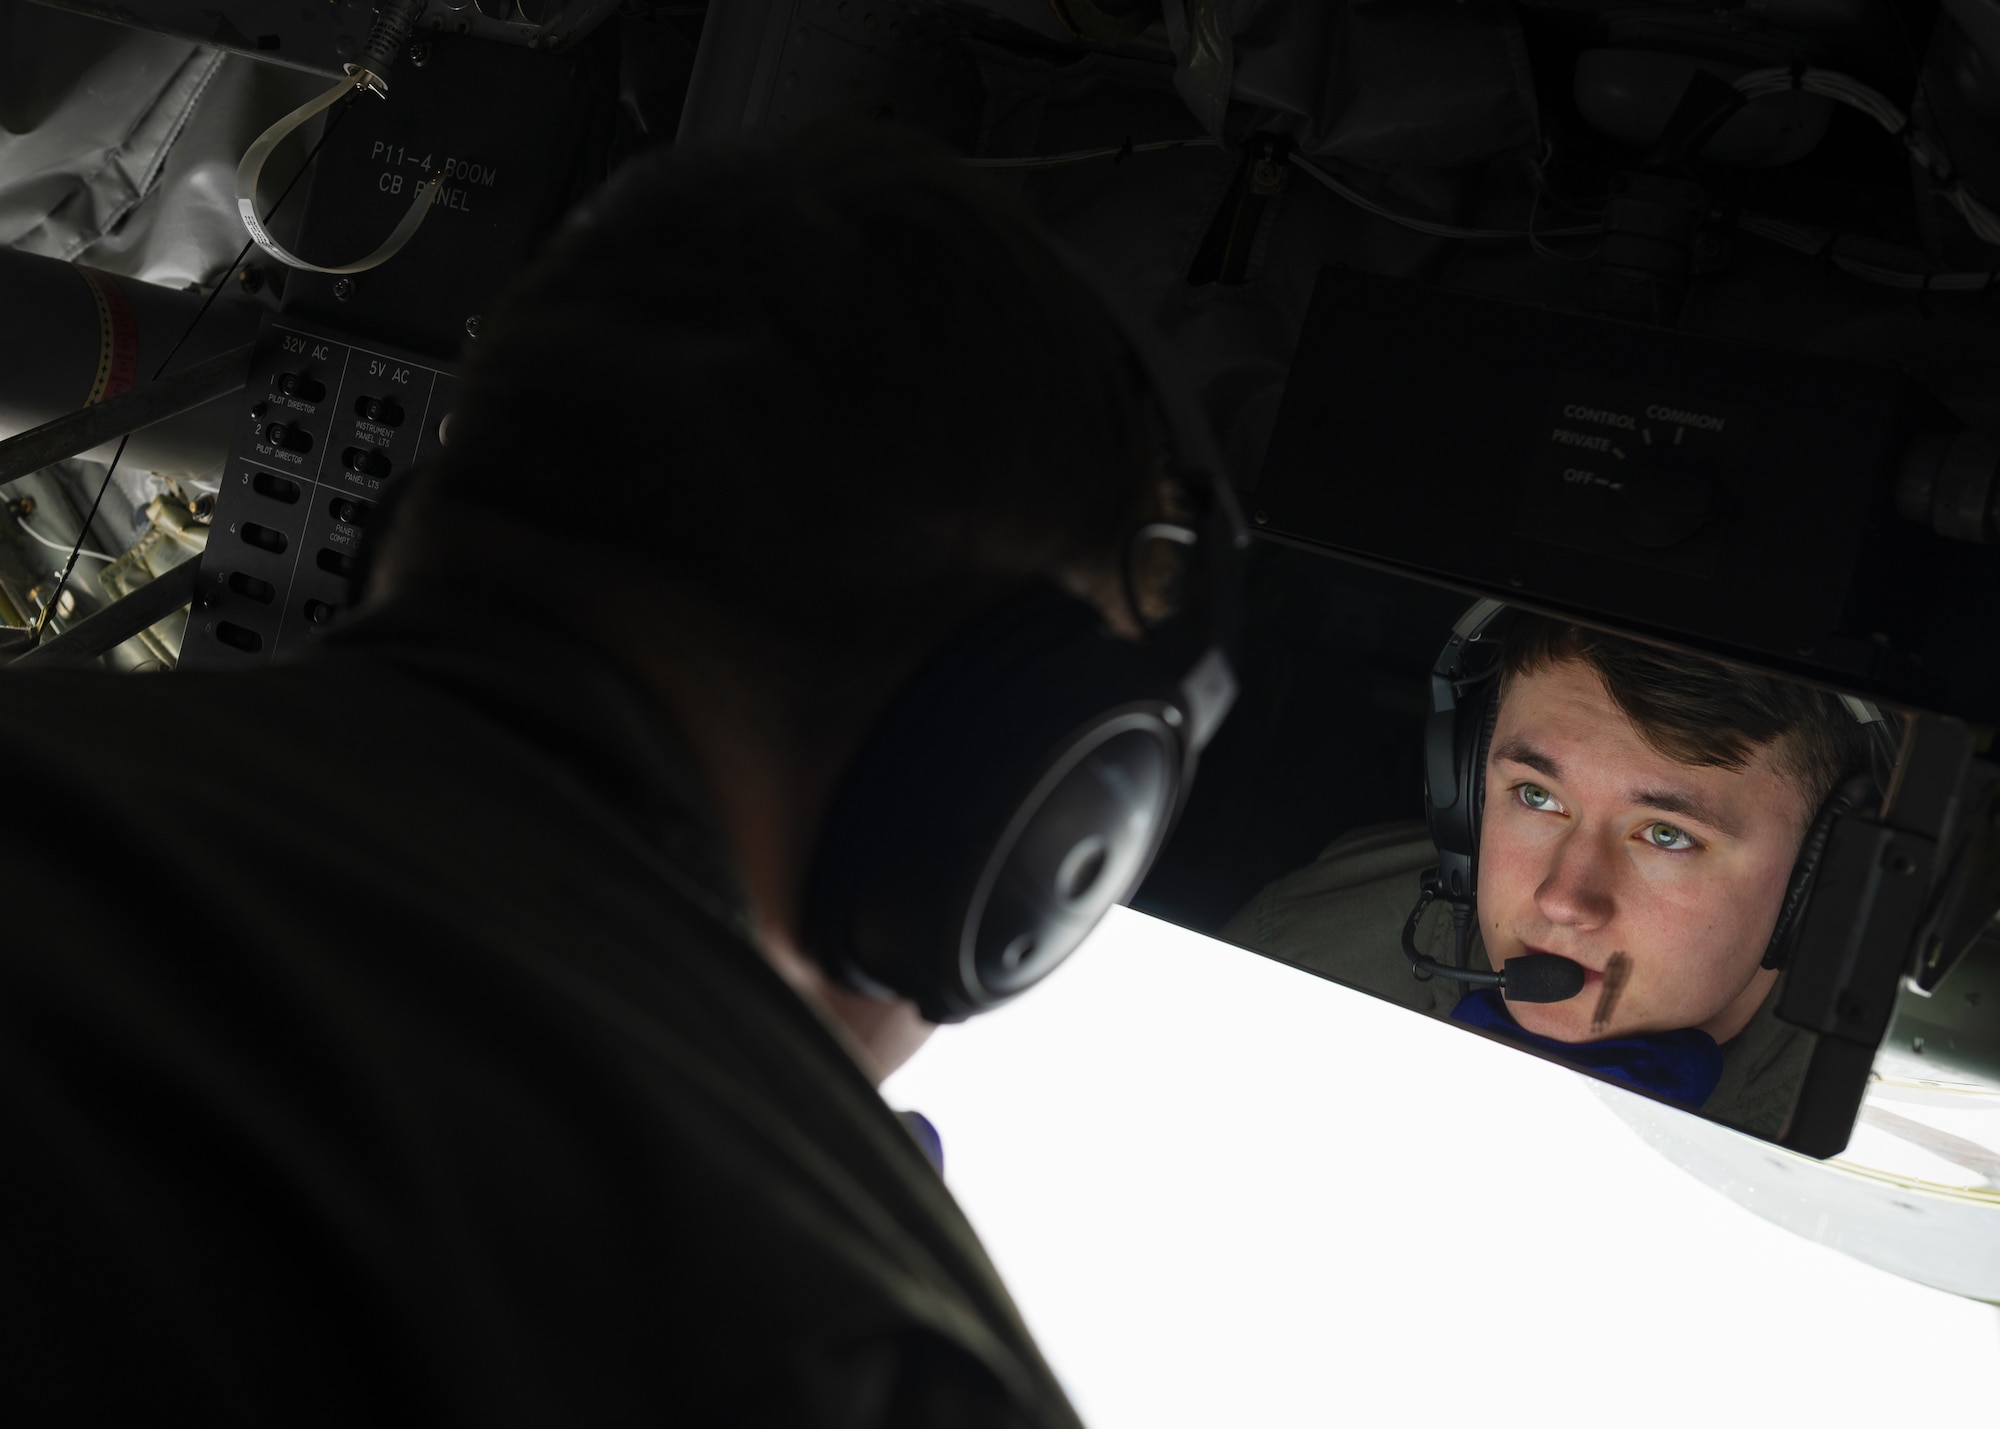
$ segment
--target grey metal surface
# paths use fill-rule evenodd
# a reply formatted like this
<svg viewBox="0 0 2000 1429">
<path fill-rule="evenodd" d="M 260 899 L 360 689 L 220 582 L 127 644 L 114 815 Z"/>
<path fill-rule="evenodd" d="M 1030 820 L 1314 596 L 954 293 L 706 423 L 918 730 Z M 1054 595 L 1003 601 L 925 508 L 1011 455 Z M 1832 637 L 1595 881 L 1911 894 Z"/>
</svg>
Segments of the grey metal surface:
<svg viewBox="0 0 2000 1429">
<path fill-rule="evenodd" d="M 85 403 L 107 349 L 90 283 L 69 263 L 0 249 L 0 440 L 14 436 L 72 412 Z M 179 343 L 170 372 L 197 366 L 246 343 L 253 336 L 260 308 L 218 301 L 190 333 L 189 326 L 201 304 L 199 294 L 104 275 L 98 282 L 113 285 L 130 309 L 133 327 L 126 358 L 132 365 L 134 387 L 146 384 Z M 135 469 L 197 474 L 218 469 L 227 449 L 228 415 L 213 403 L 157 423 L 137 435 L 123 458 Z M 108 463 L 116 444 L 108 441 L 87 453 L 90 459 Z"/>
<path fill-rule="evenodd" d="M 229 200 L 236 161 L 253 136 L 323 82 L 319 77 L 221 54 L 189 42 L 16 0 L 0 0 L 0 439 L 74 410 L 88 395 L 102 352 L 94 298 L 70 262 L 141 281 L 122 285 L 138 324 L 137 378 L 149 378 L 199 307 L 200 295 L 182 290 L 223 278 L 246 237 Z M 217 413 L 198 409 L 152 427 L 130 446 L 117 474 L 119 512 L 99 516 L 122 536 L 134 523 L 128 511 L 157 492 L 149 470 L 171 471 L 197 481 L 219 469 L 228 442 Z M 200 362 L 248 339 L 264 306 L 231 282 L 175 359 L 176 367 Z M 274 165 L 295 164 L 305 151 L 298 144 Z M 87 455 L 102 464 L 114 448 L 106 444 Z"/>
<path fill-rule="evenodd" d="M 134 389 L 125 395 L 87 406 L 0 442 L 0 484 L 162 422 L 242 388 L 254 346 L 247 344 Z"/>
<path fill-rule="evenodd" d="M 195 593 L 198 563 L 186 560 L 60 634 L 16 658 L 12 667 L 49 666 L 94 659 L 151 627 L 188 604 Z"/>
<path fill-rule="evenodd" d="M 2000 1009 L 2000 925 L 1990 925 L 1929 996 L 1906 987 L 1898 998 L 1884 1044 L 1911 1069 L 1928 1069 L 1928 1075 L 1942 1079 L 1983 1082 L 2000 1091 L 2000 1026 L 1996 1026 L 1996 1009 Z"/>
<path fill-rule="evenodd" d="M 2000 1099 L 1990 1087 L 1930 1088 L 1894 1078 L 1871 1087 L 1862 1124 L 1876 1132 L 1833 1161 L 1816 1161 L 1601 1083 L 1591 1089 L 1644 1140 L 1682 1169 L 1767 1221 L 1893 1274 L 1968 1298 L 2000 1303 L 2000 1192 L 1991 1189 L 1974 1155 L 1972 1138 L 1923 1128 L 1931 1121 L 1988 1124 L 1988 1134 L 1975 1144 L 1989 1155 L 2000 1139 Z M 1940 1143 L 1957 1158 L 1958 1175 L 1936 1149 Z"/>
<path fill-rule="evenodd" d="M 242 417 L 202 558 L 201 592 L 180 653 L 181 668 L 233 668 L 306 648 L 330 622 L 353 606 L 362 537 L 395 484 L 441 449 L 443 417 L 451 410 L 456 384 L 452 373 L 419 357 L 286 317 L 274 317 L 262 336 L 246 390 L 230 403 Z"/>
<path fill-rule="evenodd" d="M 72 460 L 42 469 L 9 485 L 5 494 L 10 503 L 0 524 L 0 591 L 9 610 L 6 623 L 33 623 L 54 591 L 55 581 L 82 529 L 82 521 L 105 475 L 102 465 Z M 102 585 L 100 574 L 129 540 L 135 521 L 121 488 L 108 492 L 65 589 L 51 630 L 60 631 L 109 604 L 116 597 Z"/>
<path fill-rule="evenodd" d="M 169 287 L 208 287 L 223 277 L 248 236 L 232 204 L 234 168 L 255 135 L 326 86 L 320 77 L 226 55 L 190 113 L 162 165 L 158 182 L 116 227 L 91 239 L 75 256 L 94 266 Z M 273 195 L 292 176 L 320 131 L 317 122 L 287 142 L 266 168 Z M 272 229 L 288 240 L 295 233 L 298 194 L 275 218 Z M 251 295 L 232 283 L 219 297 L 218 304 L 255 306 Z"/>
<path fill-rule="evenodd" d="M 226 50 L 273 65 L 309 71 L 321 77 L 339 76 L 343 63 L 359 58 L 370 33 L 374 8 L 370 0 L 325 0 L 313 5 L 282 7 L 248 0 L 144 0 L 135 4 L 109 4 L 91 0 L 42 0 L 46 3 L 94 20 L 139 28 L 217 52 Z"/>
<path fill-rule="evenodd" d="M 366 60 L 370 44 L 380 29 L 384 11 L 374 0 L 322 0 L 302 5 L 274 5 L 265 0 L 146 0 L 118 5 L 97 0 L 39 0 L 43 4 L 101 21 L 136 27 L 268 65 L 330 78 L 342 75 L 345 64 Z M 619 0 L 422 0 L 413 6 L 415 30 L 471 35 L 483 40 L 532 49 L 557 50 L 587 34 L 620 7 Z"/>
<path fill-rule="evenodd" d="M 221 276 L 247 237 L 231 201 L 235 163 L 256 134 L 325 85 L 321 77 L 233 56 L 189 42 L 18 0 L 0 0 L 0 247 L 72 261 L 164 286 L 206 285 Z M 273 161 L 272 173 L 287 175 L 316 133 L 309 132 Z"/>
<path fill-rule="evenodd" d="M 69 259 L 121 224 L 158 186 L 167 159 L 194 109 L 220 69 L 221 56 L 188 42 L 97 23 L 35 5 L 6 0 L 0 14 L 0 244 Z"/>
</svg>

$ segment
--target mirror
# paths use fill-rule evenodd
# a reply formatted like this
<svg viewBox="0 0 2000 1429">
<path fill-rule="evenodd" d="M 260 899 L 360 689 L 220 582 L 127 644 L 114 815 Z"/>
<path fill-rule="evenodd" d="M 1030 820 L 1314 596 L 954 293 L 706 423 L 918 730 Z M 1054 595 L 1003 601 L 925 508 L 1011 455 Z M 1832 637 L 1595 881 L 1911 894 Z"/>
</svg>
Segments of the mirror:
<svg viewBox="0 0 2000 1429">
<path fill-rule="evenodd" d="M 1467 620 L 1475 598 L 1294 547 L 1260 542 L 1253 550 L 1241 703 L 1209 754 L 1181 823 L 1134 905 L 1193 929 L 1773 1141 L 1825 1156 L 1844 1144 L 1906 965 L 1912 925 L 1962 840 L 1934 856 L 1872 845 L 1855 875 L 1854 830 L 1880 813 L 1890 786 L 1925 782 L 1896 766 L 1910 723 L 1901 712 L 1765 673 L 1488 602 L 1483 627 Z M 1871 955 L 1862 932 L 1895 900 L 1899 860 L 1911 862 L 1909 914 Z M 1875 957 L 1876 982 L 1829 980 L 1829 966 Z M 1476 768 L 1480 801 L 1469 805 L 1454 784 Z M 1937 785 L 1964 788 L 1970 749 Z"/>
</svg>

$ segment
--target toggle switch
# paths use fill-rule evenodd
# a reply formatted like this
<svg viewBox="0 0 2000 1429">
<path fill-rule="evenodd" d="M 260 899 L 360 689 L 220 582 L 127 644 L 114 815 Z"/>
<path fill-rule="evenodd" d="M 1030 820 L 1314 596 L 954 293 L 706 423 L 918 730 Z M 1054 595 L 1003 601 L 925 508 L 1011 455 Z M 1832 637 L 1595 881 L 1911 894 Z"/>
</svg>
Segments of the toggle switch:
<svg viewBox="0 0 2000 1429">
<path fill-rule="evenodd" d="M 357 414 L 363 419 L 376 424 L 393 427 L 401 424 L 405 415 L 401 407 L 390 398 L 363 396 L 356 403 Z"/>
<path fill-rule="evenodd" d="M 343 453 L 343 463 L 350 470 L 365 476 L 380 478 L 389 475 L 390 463 L 385 455 L 375 449 L 360 447 L 349 447 Z"/>
<path fill-rule="evenodd" d="M 301 429 L 285 422 L 271 422 L 264 430 L 265 439 L 274 447 L 295 452 L 305 452 L 310 450 L 312 443 L 310 435 Z"/>
</svg>

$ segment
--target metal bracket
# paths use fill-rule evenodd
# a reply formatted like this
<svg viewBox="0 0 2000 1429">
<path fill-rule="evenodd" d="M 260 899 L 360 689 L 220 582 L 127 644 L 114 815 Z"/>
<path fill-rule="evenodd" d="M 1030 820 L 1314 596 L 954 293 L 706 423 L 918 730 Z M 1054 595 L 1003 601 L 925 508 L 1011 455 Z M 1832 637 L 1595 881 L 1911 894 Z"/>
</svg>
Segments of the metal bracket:
<svg viewBox="0 0 2000 1429">
<path fill-rule="evenodd" d="M 1817 1034 L 1808 1072 L 1781 1145 L 1822 1158 L 1844 1149 L 1903 978 L 1911 969 L 1920 930 L 1933 915 L 1942 848 L 1965 803 L 1972 760 L 1972 733 L 1961 720 L 1926 714 L 1911 717 L 1890 789 L 1879 812 L 1854 811 L 1834 825 L 1816 881 L 1815 890 L 1775 1013 L 1781 1020 Z"/>
</svg>

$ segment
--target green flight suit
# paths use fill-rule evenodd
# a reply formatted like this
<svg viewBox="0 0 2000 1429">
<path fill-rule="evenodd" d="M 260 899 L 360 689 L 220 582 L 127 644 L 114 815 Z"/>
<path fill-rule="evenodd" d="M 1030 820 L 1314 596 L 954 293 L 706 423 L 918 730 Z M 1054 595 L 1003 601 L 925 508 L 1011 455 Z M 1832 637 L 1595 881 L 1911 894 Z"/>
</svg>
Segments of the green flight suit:
<svg viewBox="0 0 2000 1429">
<path fill-rule="evenodd" d="M 1418 899 L 1422 872 L 1437 863 L 1437 854 L 1421 821 L 1359 829 L 1339 838 L 1308 865 L 1267 885 L 1220 931 L 1222 939 L 1434 1017 L 1448 1017 L 1462 990 L 1446 979 L 1417 980 L 1400 945 L 1403 925 Z M 1703 1115 L 1768 1139 L 1781 1134 L 1804 1075 L 1814 1039 L 1811 1034 L 1776 1020 L 1774 991 L 1743 1031 L 1724 1045 L 1722 1079 L 1701 1109 Z M 1417 945 L 1427 956 L 1450 962 L 1454 932 L 1447 905 L 1436 903 L 1418 926 Z M 1490 968 L 1475 927 L 1469 961 L 1477 970 Z"/>
</svg>

